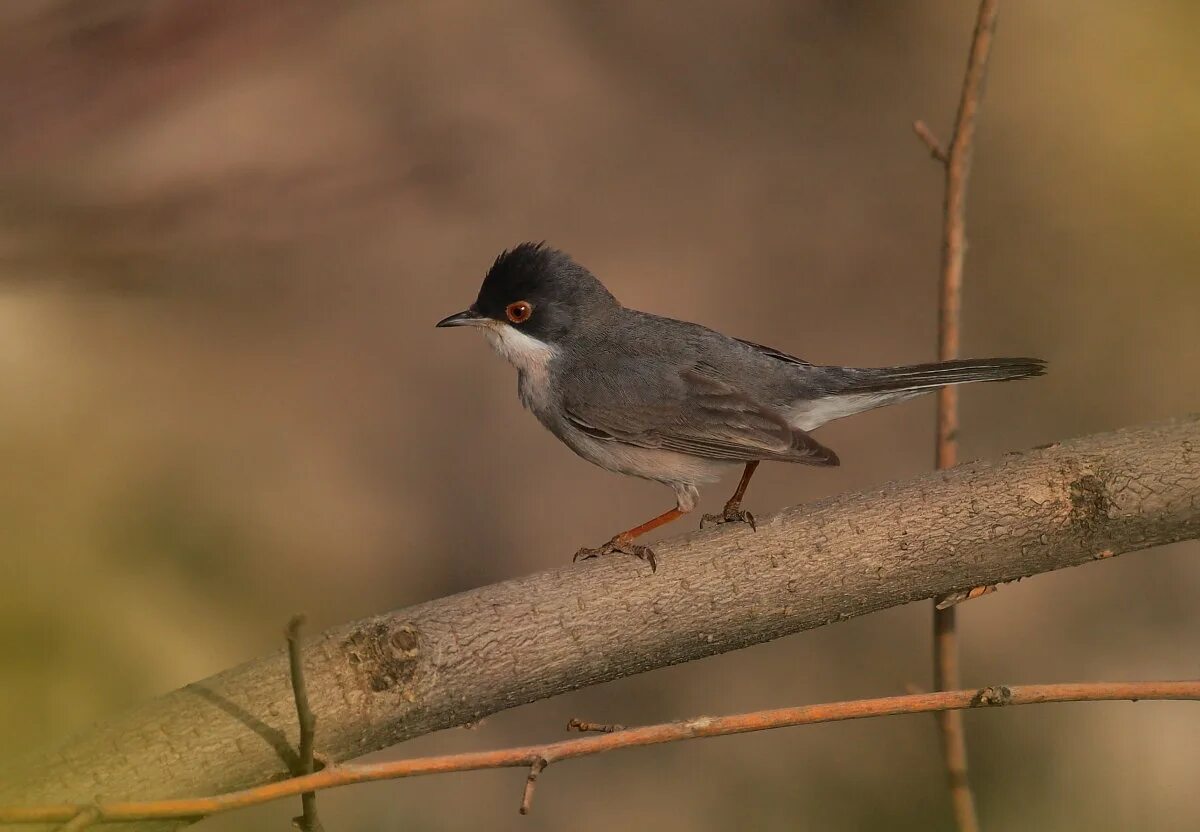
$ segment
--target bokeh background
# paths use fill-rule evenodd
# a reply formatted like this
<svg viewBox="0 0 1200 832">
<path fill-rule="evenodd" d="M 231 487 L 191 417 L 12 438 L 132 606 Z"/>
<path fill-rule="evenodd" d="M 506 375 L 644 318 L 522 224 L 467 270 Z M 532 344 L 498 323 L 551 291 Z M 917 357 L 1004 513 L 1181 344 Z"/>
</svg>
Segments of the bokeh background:
<svg viewBox="0 0 1200 832">
<path fill-rule="evenodd" d="M 691 319 L 825 363 L 877 365 L 928 360 L 934 353 L 941 177 L 909 126 L 920 117 L 947 139 L 975 13 L 973 2 L 866 3 L 825 0 L 624 3 L 203 0 L 4 0 L 0 19 L 0 759 L 65 737 L 96 719 L 280 646 L 283 622 L 302 609 L 314 629 L 562 563 L 573 552 L 670 505 L 668 490 L 594 469 L 552 440 L 516 402 L 514 373 L 471 334 L 431 326 L 469 303 L 495 254 L 524 239 L 548 239 L 590 266 L 626 304 Z M 970 459 L 1200 408 L 1200 151 L 1200 6 L 1188 1 L 1004 3 L 971 180 L 964 342 L 966 355 L 1040 354 L 1051 362 L 1046 379 L 964 392 L 962 454 Z M 327 827 L 340 830 L 948 829 L 950 819 L 932 719 L 911 717 L 714 740 L 575 762 L 547 773 L 532 817 L 516 815 L 523 772 L 487 772 L 345 789 L 320 798 Z M 1200 719 L 1187 703 L 1050 706 L 966 716 L 981 815 L 987 830 L 1199 829 Z M 961 608 L 966 683 L 1197 677 L 1200 672 L 1200 547 L 1193 542 L 1026 581 Z M 525 707 L 380 754 L 412 755 L 559 738 L 568 716 L 629 723 L 897 692 L 928 677 L 929 607 L 923 603 Z M 766 465 L 747 502 L 757 512 L 919 473 L 931 466 L 933 405 L 927 399 L 828 426 L 819 434 L 845 461 L 837 471 Z M 291 802 L 204 822 L 206 832 L 288 828 Z M 702 510 L 718 508 L 733 482 L 708 491 Z"/>
</svg>

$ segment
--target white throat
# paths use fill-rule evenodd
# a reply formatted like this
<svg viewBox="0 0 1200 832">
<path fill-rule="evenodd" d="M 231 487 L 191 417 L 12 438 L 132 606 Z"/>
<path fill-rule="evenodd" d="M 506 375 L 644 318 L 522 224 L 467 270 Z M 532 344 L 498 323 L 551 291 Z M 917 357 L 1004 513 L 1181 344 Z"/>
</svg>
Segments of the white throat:
<svg viewBox="0 0 1200 832">
<path fill-rule="evenodd" d="M 483 327 L 485 336 L 496 352 L 516 368 L 519 374 L 519 394 L 524 405 L 535 412 L 548 405 L 549 381 L 549 364 L 559 353 L 558 348 L 523 333 L 508 324 L 497 323 Z"/>
</svg>

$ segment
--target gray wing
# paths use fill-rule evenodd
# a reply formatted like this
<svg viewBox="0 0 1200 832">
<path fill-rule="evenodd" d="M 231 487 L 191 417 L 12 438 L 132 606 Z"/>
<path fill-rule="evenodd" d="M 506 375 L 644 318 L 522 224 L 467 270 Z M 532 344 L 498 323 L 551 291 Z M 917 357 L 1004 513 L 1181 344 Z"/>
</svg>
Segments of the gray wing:
<svg viewBox="0 0 1200 832">
<path fill-rule="evenodd" d="M 738 338 L 732 339 L 764 355 L 776 360 L 786 363 L 804 367 L 814 367 L 812 363 L 771 347 L 747 340 Z"/>
<path fill-rule="evenodd" d="M 702 361 L 690 365 L 639 396 L 625 389 L 603 396 L 566 396 L 564 400 L 565 417 L 574 427 L 599 440 L 613 441 L 643 448 L 667 450 L 713 460 L 736 462 L 771 460 L 821 465 L 839 465 L 836 454 L 813 439 L 807 432 L 790 426 L 781 412 L 754 401 L 717 369 Z"/>
</svg>

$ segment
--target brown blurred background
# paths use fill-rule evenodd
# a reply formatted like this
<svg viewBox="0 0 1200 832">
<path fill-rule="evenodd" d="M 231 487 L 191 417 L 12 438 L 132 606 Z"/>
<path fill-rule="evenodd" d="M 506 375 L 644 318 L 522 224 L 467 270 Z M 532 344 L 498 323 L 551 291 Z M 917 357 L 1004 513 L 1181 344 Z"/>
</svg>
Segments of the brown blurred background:
<svg viewBox="0 0 1200 832">
<path fill-rule="evenodd" d="M 287 616 L 304 609 L 314 629 L 562 563 L 576 550 L 671 504 L 668 490 L 591 468 L 553 440 L 516 402 L 514 374 L 477 338 L 431 326 L 471 301 L 484 271 L 502 247 L 544 237 L 589 265 L 626 304 L 697 321 L 822 362 L 871 365 L 927 360 L 934 354 L 941 178 L 909 126 L 919 116 L 947 139 L 974 15 L 973 2 L 866 3 L 831 0 L 624 3 L 199 0 L 4 0 L 0 27 L 0 758 L 58 739 L 114 711 L 278 647 Z M 1194 50 L 1200 7 L 1189 1 L 1004 3 L 971 181 L 964 342 L 966 355 L 1041 355 L 1051 362 L 1046 379 L 964 392 L 962 452 L 965 459 L 1182 413 L 1199 407 L 1200 54 Z M 491 772 L 345 789 L 320 798 L 327 827 L 338 830 L 947 829 L 950 819 L 931 719 L 912 717 L 715 740 L 575 762 L 547 773 L 532 817 L 517 817 L 521 773 Z M 1172 830 L 1199 827 L 1200 718 L 1188 703 L 1050 706 L 966 716 L 982 821 L 993 830 Z M 961 608 L 966 683 L 1189 677 L 1200 675 L 1200 546 L 1189 543 L 1027 581 Z M 385 752 L 403 756 L 559 738 L 567 716 L 628 723 L 896 692 L 928 678 L 928 607 L 924 603 L 533 705 Z M 924 400 L 828 426 L 819 436 L 843 456 L 840 470 L 764 467 L 747 502 L 757 512 L 919 473 L 932 465 L 932 401 Z M 205 830 L 287 829 L 291 803 L 205 822 Z M 708 491 L 703 511 L 719 506 L 732 482 Z"/>
</svg>

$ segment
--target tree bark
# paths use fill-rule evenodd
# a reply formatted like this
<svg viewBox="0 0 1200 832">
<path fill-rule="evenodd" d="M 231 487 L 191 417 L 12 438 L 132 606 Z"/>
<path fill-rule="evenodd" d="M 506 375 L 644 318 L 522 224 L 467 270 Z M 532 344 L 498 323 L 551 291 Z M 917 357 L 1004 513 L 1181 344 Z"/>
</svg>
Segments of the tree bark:
<svg viewBox="0 0 1200 832">
<path fill-rule="evenodd" d="M 1086 563 L 1121 553 L 1200 536 L 1200 415 L 965 464 L 908 481 L 786 509 L 751 528 L 727 526 L 658 543 L 658 573 L 630 557 L 607 557 L 485 587 L 331 629 L 304 647 L 304 661 L 311 707 L 320 719 L 319 751 L 338 762 L 426 733 L 472 721 L 494 712 L 592 684 L 739 648 L 892 606 Z M 298 734 L 286 652 L 282 650 L 163 696 L 89 730 L 56 749 L 22 759 L 0 782 L 0 804 L 48 803 L 206 795 L 286 777 L 295 759 Z M 177 821 L 136 825 L 139 830 L 175 828 Z"/>
</svg>

